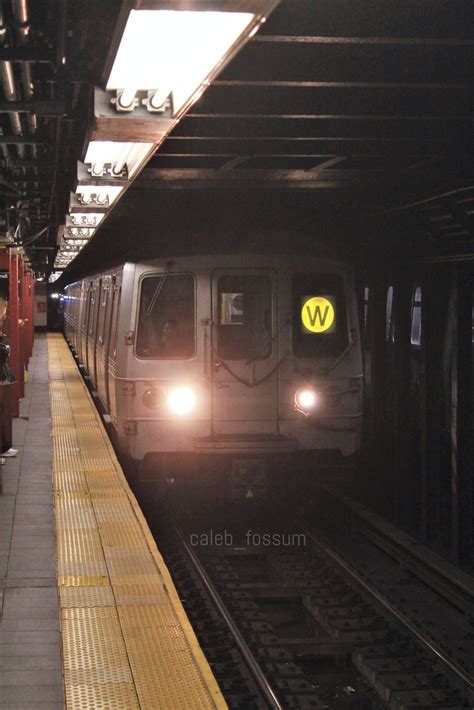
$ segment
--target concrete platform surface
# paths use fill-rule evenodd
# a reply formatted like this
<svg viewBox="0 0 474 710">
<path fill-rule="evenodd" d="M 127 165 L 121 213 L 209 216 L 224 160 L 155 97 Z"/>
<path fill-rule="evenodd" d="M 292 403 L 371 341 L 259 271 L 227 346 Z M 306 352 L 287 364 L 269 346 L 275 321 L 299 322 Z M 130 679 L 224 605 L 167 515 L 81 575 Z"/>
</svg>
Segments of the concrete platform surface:
<svg viewBox="0 0 474 710">
<path fill-rule="evenodd" d="M 60 710 L 65 706 L 62 666 L 60 625 L 55 553 L 55 528 L 52 487 L 51 425 L 48 373 L 47 341 L 45 336 L 36 337 L 34 352 L 29 364 L 29 381 L 25 386 L 25 398 L 21 401 L 20 418 L 13 421 L 13 445 L 18 451 L 17 457 L 7 459 L 3 469 L 3 493 L 0 497 L 0 709 Z"/>
</svg>

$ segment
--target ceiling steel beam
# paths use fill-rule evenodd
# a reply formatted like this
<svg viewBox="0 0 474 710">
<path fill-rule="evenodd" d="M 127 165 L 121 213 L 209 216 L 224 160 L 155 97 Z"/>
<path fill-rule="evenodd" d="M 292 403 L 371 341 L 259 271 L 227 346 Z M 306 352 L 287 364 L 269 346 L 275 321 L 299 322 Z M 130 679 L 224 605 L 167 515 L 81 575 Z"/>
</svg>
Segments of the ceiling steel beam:
<svg viewBox="0 0 474 710">
<path fill-rule="evenodd" d="M 51 63 L 55 61 L 55 55 L 51 50 L 47 49 L 42 50 L 32 47 L 2 47 L 0 50 L 0 61 L 28 62 L 37 63 Z"/>
<path fill-rule="evenodd" d="M 315 166 L 315 168 L 306 170 L 264 169 L 249 169 L 236 167 L 232 170 L 180 168 L 173 169 L 145 168 L 138 179 L 139 182 L 144 181 L 150 182 L 185 180 L 191 182 L 195 180 L 203 180 L 215 182 L 242 183 L 279 183 L 288 185 L 297 184 L 305 187 L 318 186 L 320 182 L 329 182 L 340 185 L 350 184 L 357 188 L 360 184 L 369 185 L 380 184 L 380 178 L 383 174 L 387 180 L 385 184 L 390 184 L 391 179 L 397 185 L 402 176 L 406 181 L 408 175 L 407 170 L 397 168 L 393 169 L 326 169 L 322 166 Z M 446 176 L 446 171 L 429 171 L 430 180 Z M 414 184 L 419 185 L 420 174 L 413 172 L 409 174 Z"/>
<path fill-rule="evenodd" d="M 411 45 L 389 48 L 380 45 L 302 44 L 283 43 L 275 44 L 254 41 L 249 43 L 230 65 L 226 67 L 220 77 L 221 80 L 250 80 L 311 81 L 318 80 L 345 82 L 362 81 L 424 83 L 472 83 L 471 69 L 474 58 L 474 45 L 460 45 L 455 47 Z"/>
<path fill-rule="evenodd" d="M 460 90 L 473 90 L 473 83 L 469 81 L 463 82 L 445 82 L 385 81 L 346 81 L 280 80 L 268 79 L 262 80 L 240 79 L 218 79 L 212 83 L 213 87 L 225 86 L 234 87 L 242 86 L 243 87 L 311 88 L 372 89 L 436 89 L 447 90 L 451 89 Z"/>
<path fill-rule="evenodd" d="M 23 136 L 11 135 L 0 135 L 0 144 L 9 144 L 13 145 L 15 144 L 38 145 L 47 145 L 49 141 L 42 139 L 38 138 L 35 136 L 31 136 L 27 135 Z"/>
<path fill-rule="evenodd" d="M 260 86 L 220 84 L 210 86 L 206 93 L 192 109 L 192 115 L 218 115 L 222 114 L 245 115 L 276 115 L 310 116 L 319 115 L 344 116 L 354 114 L 366 116 L 413 117 L 411 116 L 442 118 L 449 112 L 449 116 L 471 116 L 474 102 L 474 86 L 467 89 L 455 89 L 445 90 L 391 87 L 377 88 L 293 86 L 266 86 L 263 91 Z"/>
<path fill-rule="evenodd" d="M 253 113 L 231 113 L 188 113 L 186 118 L 190 119 L 199 118 L 232 120 L 237 119 L 256 120 L 260 119 L 269 120 L 292 120 L 333 121 L 430 121 L 470 121 L 474 123 L 474 118 L 473 114 L 459 115 L 422 115 L 416 114 L 412 115 L 394 114 L 333 114 L 329 113 L 315 114 Z"/>
<path fill-rule="evenodd" d="M 262 137 L 234 138 L 230 136 L 215 137 L 193 136 L 179 136 L 171 135 L 160 149 L 160 155 L 179 153 L 185 155 L 214 155 L 224 154 L 239 155 L 284 156 L 307 155 L 322 156 L 348 154 L 358 156 L 412 155 L 421 158 L 437 155 L 449 155 L 452 149 L 443 142 L 421 142 L 415 139 L 397 140 L 389 139 L 385 141 L 376 139 L 356 140 L 349 138 L 309 138 L 280 137 L 270 138 Z"/>
<path fill-rule="evenodd" d="M 369 2 L 356 2 L 349 0 L 283 0 L 273 14 L 263 31 L 268 34 L 283 35 L 297 35 L 302 33 L 312 35 L 343 36 L 355 30 L 358 36 L 368 36 L 454 38 L 472 38 L 473 0 L 457 0 L 450 2 L 443 0 L 387 0 L 379 3 Z"/>
<path fill-rule="evenodd" d="M 63 116 L 66 112 L 66 105 L 64 101 L 50 100 L 39 100 L 25 101 L 14 101 L 8 102 L 4 101 L 0 101 L 0 113 L 10 113 L 13 111 L 34 113 L 43 117 L 54 117 Z"/>
<path fill-rule="evenodd" d="M 203 116 L 187 115 L 174 129 L 174 136 L 190 136 L 232 138 L 244 140 L 265 137 L 272 140 L 277 138 L 294 139 L 316 138 L 320 140 L 324 139 L 402 141 L 407 140 L 418 141 L 441 141 L 453 147 L 460 146 L 464 152 L 474 142 L 473 125 L 473 118 L 449 120 L 433 119 L 429 121 L 417 120 L 399 120 L 393 117 L 378 118 L 366 116 L 362 118 L 341 117 L 312 119 L 308 117 L 294 118 L 275 116 Z"/>
<path fill-rule="evenodd" d="M 463 46 L 474 46 L 474 40 L 466 38 L 406 37 L 380 37 L 368 36 L 364 37 L 354 36 L 326 36 L 304 35 L 273 35 L 261 34 L 253 38 L 252 42 L 263 43 L 317 44 L 338 44 L 361 45 L 411 46 L 415 45 L 428 46 L 446 46 L 450 47 Z"/>
</svg>

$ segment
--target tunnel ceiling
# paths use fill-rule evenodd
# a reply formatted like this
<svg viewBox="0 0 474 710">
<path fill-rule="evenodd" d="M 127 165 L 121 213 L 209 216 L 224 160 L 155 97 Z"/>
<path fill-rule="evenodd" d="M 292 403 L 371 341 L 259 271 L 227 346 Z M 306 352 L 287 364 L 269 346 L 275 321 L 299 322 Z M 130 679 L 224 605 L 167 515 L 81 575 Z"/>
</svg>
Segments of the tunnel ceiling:
<svg viewBox="0 0 474 710">
<path fill-rule="evenodd" d="M 161 242 L 156 229 L 163 228 L 164 244 L 180 241 L 176 229 L 184 227 L 183 248 L 199 226 L 214 224 L 217 234 L 229 218 L 245 227 L 285 225 L 300 228 L 310 236 L 317 228 L 329 234 L 332 230 L 379 251 L 384 242 L 422 256 L 462 255 L 471 252 L 474 237 L 473 124 L 474 8 L 471 0 L 282 0 L 263 27 L 224 70 L 157 151 L 90 244 L 69 268 L 71 274 L 108 256 L 129 253 L 141 233 L 144 244 Z M 63 223 L 82 145 L 93 86 L 98 83 L 119 3 L 54 0 L 26 3 L 3 0 L 2 97 L 1 125 L 3 218 L 6 226 L 22 237 L 36 270 L 48 272 L 52 269 L 58 225 Z M 15 92 L 9 95 L 4 76 L 9 63 L 13 69 Z M 21 18 L 21 7 L 30 13 Z"/>
</svg>

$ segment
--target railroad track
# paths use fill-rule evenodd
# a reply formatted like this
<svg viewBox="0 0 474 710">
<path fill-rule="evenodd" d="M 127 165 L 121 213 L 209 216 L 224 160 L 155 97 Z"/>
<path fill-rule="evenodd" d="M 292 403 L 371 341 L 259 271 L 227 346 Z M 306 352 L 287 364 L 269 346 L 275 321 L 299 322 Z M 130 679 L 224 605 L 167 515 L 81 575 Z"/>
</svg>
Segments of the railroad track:
<svg viewBox="0 0 474 710">
<path fill-rule="evenodd" d="M 370 710 L 385 708 L 400 710 L 439 708 L 453 710 L 472 707 L 473 677 L 462 660 L 441 644 L 384 591 L 381 585 L 367 579 L 365 572 L 329 543 L 326 535 L 312 529 L 303 521 L 281 522 L 275 528 L 275 511 L 254 509 L 250 516 L 241 508 L 220 520 L 214 512 L 178 523 L 179 530 L 170 549 L 182 548 L 179 556 L 187 571 L 177 575 L 187 586 L 193 577 L 194 591 L 185 591 L 185 606 L 196 607 L 196 598 L 207 599 L 214 626 L 219 619 L 220 635 L 209 638 L 210 625 L 202 622 L 202 610 L 194 615 L 208 640 L 202 637 L 231 708 L 324 708 Z M 219 656 L 219 646 L 232 647 L 231 656 L 238 659 L 234 666 L 240 668 L 240 681 L 226 679 L 226 665 Z M 285 535 L 299 535 L 298 544 L 289 544 Z M 274 544 L 278 534 L 282 544 Z"/>
</svg>

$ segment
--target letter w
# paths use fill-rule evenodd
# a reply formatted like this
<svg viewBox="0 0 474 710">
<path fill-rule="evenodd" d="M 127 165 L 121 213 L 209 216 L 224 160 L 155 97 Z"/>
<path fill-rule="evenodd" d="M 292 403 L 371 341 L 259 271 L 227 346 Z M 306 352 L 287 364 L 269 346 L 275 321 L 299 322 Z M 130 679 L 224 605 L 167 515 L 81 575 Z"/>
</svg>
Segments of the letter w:
<svg viewBox="0 0 474 710">
<path fill-rule="evenodd" d="M 315 326 L 315 325 L 318 320 L 321 327 L 324 327 L 329 311 L 329 306 L 325 306 L 324 312 L 323 316 L 319 305 L 315 307 L 312 314 L 310 308 L 307 304 L 306 308 L 308 316 L 311 326 Z"/>
</svg>

